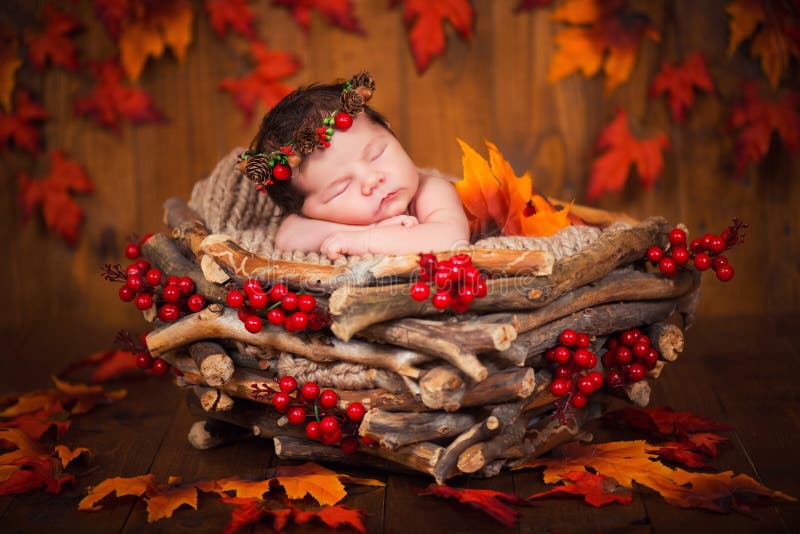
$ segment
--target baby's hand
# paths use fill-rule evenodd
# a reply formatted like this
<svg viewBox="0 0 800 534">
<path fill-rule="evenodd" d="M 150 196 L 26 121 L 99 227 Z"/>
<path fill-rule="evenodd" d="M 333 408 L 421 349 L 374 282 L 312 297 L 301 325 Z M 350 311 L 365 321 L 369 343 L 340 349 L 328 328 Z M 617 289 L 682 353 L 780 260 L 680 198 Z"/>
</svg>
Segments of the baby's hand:
<svg viewBox="0 0 800 534">
<path fill-rule="evenodd" d="M 397 215 L 383 220 L 375 224 L 379 227 L 381 226 L 398 225 L 408 228 L 418 225 L 420 223 L 416 217 L 408 215 Z"/>
<path fill-rule="evenodd" d="M 331 260 L 335 260 L 341 255 L 361 255 L 367 253 L 366 245 L 364 242 L 366 238 L 366 232 L 336 232 L 325 238 L 320 247 L 321 253 L 325 255 Z"/>
</svg>

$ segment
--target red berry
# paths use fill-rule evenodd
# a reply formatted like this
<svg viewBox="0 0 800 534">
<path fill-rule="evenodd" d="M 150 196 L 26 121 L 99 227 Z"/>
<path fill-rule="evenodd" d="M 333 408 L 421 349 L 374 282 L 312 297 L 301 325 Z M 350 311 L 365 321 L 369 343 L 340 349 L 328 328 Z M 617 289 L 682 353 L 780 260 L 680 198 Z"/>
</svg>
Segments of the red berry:
<svg viewBox="0 0 800 534">
<path fill-rule="evenodd" d="M 244 323 L 248 317 L 255 314 L 255 311 L 249 306 L 245 306 L 240 307 L 237 311 L 237 316 L 240 321 Z"/>
<path fill-rule="evenodd" d="M 280 379 L 279 386 L 283 393 L 290 394 L 297 389 L 297 383 L 295 378 L 291 376 L 286 376 Z"/>
<path fill-rule="evenodd" d="M 150 309 L 153 305 L 153 297 L 151 293 L 141 293 L 136 296 L 135 301 L 135 306 L 140 310 L 145 310 Z"/>
<path fill-rule="evenodd" d="M 364 406 L 359 402 L 353 402 L 348 404 L 346 409 L 347 417 L 352 421 L 358 422 L 362 420 L 366 410 Z"/>
<path fill-rule="evenodd" d="M 150 263 L 145 259 L 144 260 L 143 258 L 136 261 L 135 264 L 137 268 L 141 274 L 146 273 L 151 267 Z"/>
<path fill-rule="evenodd" d="M 450 304 L 452 299 L 449 291 L 437 291 L 432 298 L 432 305 L 438 309 L 446 309 Z"/>
<path fill-rule="evenodd" d="M 248 302 L 251 307 L 255 309 L 261 309 L 267 306 L 269 298 L 267 294 L 262 291 L 257 290 L 249 293 L 248 296 Z"/>
<path fill-rule="evenodd" d="M 304 423 L 306 418 L 306 414 L 305 410 L 301 407 L 292 407 L 288 412 L 287 416 L 288 420 L 291 424 L 298 425 Z"/>
<path fill-rule="evenodd" d="M 127 285 L 122 285 L 117 293 L 121 301 L 128 302 L 133 301 L 137 293 Z"/>
<path fill-rule="evenodd" d="M 130 259 L 135 259 L 140 256 L 141 252 L 139 245 L 133 243 L 126 245 L 124 252 L 126 257 Z"/>
<path fill-rule="evenodd" d="M 709 255 L 704 252 L 701 252 L 696 254 L 693 260 L 693 263 L 696 269 L 700 271 L 704 271 L 708 269 L 711 265 L 712 261 Z"/>
<path fill-rule="evenodd" d="M 705 251 L 706 247 L 704 242 L 702 238 L 698 238 L 691 241 L 690 248 L 693 253 L 697 254 Z"/>
<path fill-rule="evenodd" d="M 618 349 L 610 349 L 605 353 L 604 353 L 602 357 L 603 367 L 610 368 L 615 366 L 619 363 L 616 358 L 616 353 Z"/>
<path fill-rule="evenodd" d="M 466 286 L 462 286 L 457 290 L 458 300 L 462 303 L 467 304 L 467 305 L 473 301 L 475 297 L 475 293 L 471 287 Z"/>
<path fill-rule="evenodd" d="M 728 263 L 727 257 L 721 255 L 713 258 L 711 264 L 712 269 L 716 271 L 718 268 L 724 265 L 727 265 Z"/>
<path fill-rule="evenodd" d="M 595 390 L 595 382 L 588 375 L 581 378 L 578 382 L 577 386 L 579 391 L 584 394 L 588 395 L 592 394 Z"/>
<path fill-rule="evenodd" d="M 423 282 L 419 281 L 411 286 L 410 293 L 411 298 L 416 301 L 423 301 L 427 299 L 430 293 L 430 289 L 429 285 Z"/>
<path fill-rule="evenodd" d="M 179 277 L 173 275 L 168 277 L 165 285 L 168 286 L 177 286 L 179 279 Z"/>
<path fill-rule="evenodd" d="M 274 394 L 272 399 L 272 403 L 275 408 L 278 412 L 283 413 L 288 409 L 291 399 L 288 394 L 281 392 Z"/>
<path fill-rule="evenodd" d="M 360 439 L 363 444 L 368 446 L 372 445 L 376 443 L 376 441 L 366 436 L 361 436 Z"/>
<path fill-rule="evenodd" d="M 560 364 L 564 364 L 568 362 L 571 356 L 571 352 L 566 347 L 562 346 L 555 347 L 555 361 Z"/>
<path fill-rule="evenodd" d="M 136 359 L 136 364 L 138 368 L 145 369 L 149 369 L 153 364 L 154 360 L 150 354 L 146 352 L 142 352 L 137 354 Z"/>
<path fill-rule="evenodd" d="M 139 291 L 143 288 L 144 284 L 142 278 L 138 275 L 131 275 L 126 278 L 126 285 L 134 291 Z"/>
<path fill-rule="evenodd" d="M 597 365 L 598 361 L 597 357 L 594 353 L 590 352 L 589 355 L 589 359 L 586 365 L 587 370 L 588 369 L 592 369 Z"/>
<path fill-rule="evenodd" d="M 255 315 L 249 315 L 245 320 L 245 329 L 249 332 L 254 334 L 260 332 L 262 329 L 263 324 L 261 318 Z"/>
<path fill-rule="evenodd" d="M 458 268 L 466 267 L 472 265 L 472 261 L 470 256 L 465 253 L 460 253 L 451 257 L 449 260 L 452 265 Z"/>
<path fill-rule="evenodd" d="M 554 362 L 555 360 L 555 350 L 553 349 L 549 349 L 545 351 L 545 356 L 548 361 Z"/>
<path fill-rule="evenodd" d="M 609 386 L 613 388 L 621 388 L 624 384 L 622 373 L 618 369 L 613 369 L 608 372 L 606 376 L 606 380 Z"/>
<path fill-rule="evenodd" d="M 649 348 L 650 344 L 650 339 L 649 337 L 645 335 L 640 333 L 640 334 L 637 338 L 637 343 L 643 343 L 647 345 Z"/>
<path fill-rule="evenodd" d="M 719 254 L 725 251 L 726 247 L 725 241 L 721 237 L 717 236 L 713 236 L 709 241 L 708 250 L 713 254 Z"/>
<path fill-rule="evenodd" d="M 651 348 L 642 358 L 642 362 L 648 370 L 653 369 L 655 366 L 659 358 L 659 355 L 656 349 Z"/>
<path fill-rule="evenodd" d="M 341 428 L 337 428 L 333 433 L 327 434 L 323 433 L 322 438 L 322 443 L 326 445 L 332 445 L 336 443 L 340 440 L 342 436 L 342 432 Z"/>
<path fill-rule="evenodd" d="M 706 233 L 701 239 L 706 250 L 708 250 L 710 245 L 711 240 L 716 237 L 713 233 Z"/>
<path fill-rule="evenodd" d="M 685 248 L 681 246 L 678 246 L 672 249 L 672 258 L 676 265 L 680 266 L 686 264 L 690 258 L 689 251 Z"/>
<path fill-rule="evenodd" d="M 298 298 L 295 292 L 287 292 L 281 299 L 281 306 L 284 310 L 289 311 L 294 311 L 297 307 Z"/>
<path fill-rule="evenodd" d="M 165 374 L 169 371 L 169 364 L 164 360 L 159 358 L 154 360 L 152 365 L 151 372 L 154 375 L 161 376 Z"/>
<path fill-rule="evenodd" d="M 271 303 L 277 302 L 281 300 L 283 296 L 287 294 L 289 291 L 288 287 L 285 284 L 279 283 L 273 286 L 269 292 L 269 298 Z"/>
<path fill-rule="evenodd" d="M 570 386 L 570 382 L 564 379 L 558 378 L 551 381 L 550 388 L 550 393 L 557 397 L 561 397 L 565 395 L 569 392 Z"/>
<path fill-rule="evenodd" d="M 314 296 L 307 294 L 303 294 L 298 296 L 298 310 L 307 313 L 312 311 L 316 306 L 316 300 Z"/>
<path fill-rule="evenodd" d="M 321 391 L 319 402 L 323 408 L 334 408 L 338 401 L 338 396 L 335 391 L 328 389 Z"/>
<path fill-rule="evenodd" d="M 451 272 L 450 268 L 444 268 L 438 267 L 433 276 L 433 280 L 436 287 L 440 289 L 449 289 L 451 282 Z"/>
<path fill-rule="evenodd" d="M 179 316 L 180 312 L 178 306 L 174 304 L 163 304 L 158 310 L 157 314 L 159 319 L 164 322 L 170 322 L 176 320 Z"/>
<path fill-rule="evenodd" d="M 178 286 L 181 290 L 183 294 L 187 295 L 192 293 L 195 289 L 195 285 L 192 279 L 188 277 L 184 276 L 178 280 Z"/>
<path fill-rule="evenodd" d="M 580 409 L 586 406 L 588 398 L 583 393 L 579 392 L 575 392 L 570 399 L 570 404 L 574 407 Z"/>
<path fill-rule="evenodd" d="M 315 421 L 312 421 L 306 424 L 305 430 L 306 436 L 310 439 L 314 440 L 318 440 L 322 437 L 322 433 L 319 422 Z"/>
<path fill-rule="evenodd" d="M 158 269 L 152 268 L 148 270 L 145 276 L 146 281 L 152 286 L 156 286 L 160 284 L 162 279 L 162 272 Z"/>
<path fill-rule="evenodd" d="M 632 358 L 632 352 L 630 348 L 625 346 L 617 347 L 616 354 L 616 361 L 621 364 L 626 364 L 631 362 Z"/>
<path fill-rule="evenodd" d="M 140 276 L 143 274 L 136 264 L 134 263 L 135 264 L 128 265 L 125 270 L 126 277 L 134 275 Z"/>
<path fill-rule="evenodd" d="M 314 382 L 305 382 L 301 388 L 300 392 L 302 397 L 308 401 L 312 401 L 316 399 L 320 393 L 320 389 L 318 385 Z"/>
<path fill-rule="evenodd" d="M 344 131 L 348 129 L 352 126 L 353 120 L 352 116 L 345 112 L 340 112 L 335 115 L 334 120 L 335 125 L 336 129 Z"/>
<path fill-rule="evenodd" d="M 273 167 L 272 172 L 272 176 L 277 180 L 281 181 L 289 179 L 292 175 L 292 171 L 290 166 L 284 164 L 278 163 Z"/>
<path fill-rule="evenodd" d="M 734 270 L 732 266 L 726 264 L 720 266 L 716 271 L 717 278 L 722 281 L 728 281 L 732 279 L 734 275 Z"/>
<path fill-rule="evenodd" d="M 473 289 L 473 290 L 477 288 L 477 283 L 481 278 L 481 274 L 479 270 L 471 265 L 464 268 L 463 275 L 461 278 L 461 282 L 467 286 Z"/>
<path fill-rule="evenodd" d="M 149 234 L 145 234 L 143 238 L 142 236 L 141 243 L 142 245 L 148 242 L 150 238 L 155 234 L 152 233 L 147 233 Z"/>
<path fill-rule="evenodd" d="M 170 303 L 174 303 L 179 301 L 181 297 L 181 291 L 179 287 L 175 285 L 168 285 L 162 290 L 162 295 L 165 301 Z"/>
<path fill-rule="evenodd" d="M 569 347 L 575 345 L 577 338 L 577 334 L 574 330 L 570 329 L 564 329 L 559 336 L 559 341 L 563 346 Z"/>
<path fill-rule="evenodd" d="M 591 343 L 590 337 L 585 333 L 578 333 L 576 340 L 576 346 L 579 348 L 588 348 Z"/>
<path fill-rule="evenodd" d="M 677 272 L 677 267 L 675 262 L 672 258 L 664 257 L 659 262 L 659 269 L 661 273 L 668 277 L 674 277 Z"/>
<path fill-rule="evenodd" d="M 626 346 L 631 347 L 636 343 L 637 337 L 635 330 L 626 330 L 620 334 L 619 339 L 622 344 Z"/>
<path fill-rule="evenodd" d="M 669 235 L 669 239 L 670 243 L 674 246 L 684 246 L 686 243 L 686 233 L 682 229 L 676 228 L 671 231 Z"/>
<path fill-rule="evenodd" d="M 586 349 L 581 348 L 576 350 L 573 354 L 572 358 L 575 364 L 580 367 L 587 368 L 589 363 L 591 359 L 591 353 Z"/>
<path fill-rule="evenodd" d="M 230 290 L 226 296 L 226 303 L 232 308 L 239 308 L 244 305 L 244 295 L 240 291 L 236 290 Z"/>
<path fill-rule="evenodd" d="M 341 441 L 340 445 L 340 449 L 346 454 L 354 454 L 358 450 L 359 444 L 358 440 L 352 436 L 345 436 Z"/>
<path fill-rule="evenodd" d="M 274 308 L 269 311 L 267 315 L 268 321 L 272 324 L 278 326 L 283 324 L 286 318 L 285 314 L 283 310 L 279 308 Z"/>
<path fill-rule="evenodd" d="M 486 296 L 488 292 L 488 287 L 486 281 L 482 278 L 476 282 L 475 288 L 475 292 L 476 298 L 482 298 Z"/>
<path fill-rule="evenodd" d="M 246 281 L 243 286 L 243 289 L 248 295 L 253 292 L 263 292 L 263 288 L 260 281 L 256 279 L 251 278 Z"/>
<path fill-rule="evenodd" d="M 652 246 L 648 248 L 646 255 L 649 261 L 656 263 L 661 260 L 664 254 L 662 249 L 658 246 Z"/>
<path fill-rule="evenodd" d="M 203 296 L 198 294 L 194 294 L 188 299 L 187 304 L 188 308 L 193 312 L 198 312 L 205 308 L 206 302 Z"/>
<path fill-rule="evenodd" d="M 301 311 L 297 311 L 288 318 L 287 323 L 290 323 L 293 331 L 297 331 L 298 332 L 304 330 L 308 324 L 308 314 Z"/>
<path fill-rule="evenodd" d="M 596 371 L 592 371 L 585 376 L 591 379 L 594 384 L 596 391 L 603 387 L 603 382 L 604 382 L 602 374 Z"/>
<path fill-rule="evenodd" d="M 567 365 L 558 365 L 555 370 L 555 377 L 558 378 L 566 379 L 571 377 L 573 373 L 573 369 Z"/>
<path fill-rule="evenodd" d="M 619 339 L 615 337 L 611 337 L 613 338 L 608 339 L 607 344 L 606 344 L 608 348 L 612 350 L 617 348 L 619 344 Z"/>
<path fill-rule="evenodd" d="M 640 341 L 637 341 L 632 348 L 632 351 L 635 356 L 640 359 L 644 357 L 650 349 L 649 344 L 644 343 Z"/>
<path fill-rule="evenodd" d="M 320 421 L 320 427 L 323 434 L 324 435 L 328 434 L 329 435 L 333 433 L 340 428 L 339 422 L 332 416 L 324 416 Z"/>
<path fill-rule="evenodd" d="M 645 377 L 646 371 L 645 367 L 640 363 L 635 363 L 630 366 L 627 372 L 627 377 L 630 382 L 634 382 L 642 380 Z"/>
</svg>

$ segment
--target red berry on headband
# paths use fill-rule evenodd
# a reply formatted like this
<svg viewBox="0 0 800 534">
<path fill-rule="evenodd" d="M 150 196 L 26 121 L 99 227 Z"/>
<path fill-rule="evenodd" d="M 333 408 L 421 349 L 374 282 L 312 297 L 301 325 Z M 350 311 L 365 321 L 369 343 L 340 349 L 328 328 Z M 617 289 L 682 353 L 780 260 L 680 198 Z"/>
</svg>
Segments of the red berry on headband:
<svg viewBox="0 0 800 534">
<path fill-rule="evenodd" d="M 556 397 L 561 397 L 565 395 L 569 392 L 570 386 L 569 381 L 560 378 L 556 378 L 551 382 L 550 387 L 550 392 Z"/>
<path fill-rule="evenodd" d="M 226 298 L 226 302 L 230 307 L 234 308 L 238 308 L 244 305 L 244 295 L 240 291 L 236 290 L 232 290 L 228 292 Z"/>
<path fill-rule="evenodd" d="M 411 297 L 416 301 L 423 301 L 427 299 L 430 293 L 430 287 L 424 282 L 419 281 L 411 286 L 410 293 Z"/>
<path fill-rule="evenodd" d="M 143 285 L 143 279 L 138 275 L 129 275 L 126 280 L 126 285 L 134 291 L 138 291 L 142 289 Z"/>
<path fill-rule="evenodd" d="M 278 283 L 273 286 L 269 292 L 270 302 L 274 303 L 280 301 L 284 295 L 286 295 L 289 291 L 288 287 L 282 283 Z"/>
<path fill-rule="evenodd" d="M 604 380 L 602 374 L 596 371 L 593 371 L 585 375 L 593 381 L 596 390 L 602 388 Z"/>
<path fill-rule="evenodd" d="M 254 292 L 263 292 L 263 288 L 259 280 L 250 278 L 244 284 L 243 288 L 245 292 L 249 295 Z"/>
<path fill-rule="evenodd" d="M 591 345 L 590 337 L 585 333 L 578 333 L 576 339 L 576 346 L 579 348 L 587 348 Z"/>
<path fill-rule="evenodd" d="M 594 392 L 596 388 L 594 380 L 587 375 L 580 379 L 577 385 L 579 391 L 585 395 L 589 395 Z"/>
<path fill-rule="evenodd" d="M 312 311 L 316 305 L 316 300 L 314 296 L 307 294 L 303 294 L 298 296 L 298 301 L 297 305 L 299 310 L 307 313 Z"/>
<path fill-rule="evenodd" d="M 294 311 L 297 307 L 298 298 L 295 292 L 287 292 L 281 299 L 281 306 L 284 310 L 289 311 Z"/>
<path fill-rule="evenodd" d="M 320 427 L 323 434 L 332 434 L 339 429 L 339 422 L 332 416 L 324 416 L 320 421 Z"/>
<path fill-rule="evenodd" d="M 684 246 L 686 243 L 686 233 L 682 229 L 676 228 L 671 231 L 669 235 L 669 239 L 670 243 L 674 246 Z"/>
<path fill-rule="evenodd" d="M 570 404 L 574 407 L 579 409 L 585 407 L 587 403 L 587 396 L 580 392 L 575 392 L 570 399 Z"/>
<path fill-rule="evenodd" d="M 194 292 L 195 286 L 194 281 L 190 278 L 186 276 L 179 278 L 177 286 L 181 289 L 183 294 L 187 295 Z"/>
<path fill-rule="evenodd" d="M 560 364 L 565 364 L 570 359 L 571 355 L 570 350 L 563 346 L 559 346 L 555 348 L 554 355 L 555 361 Z"/>
<path fill-rule="evenodd" d="M 308 438 L 314 440 L 318 440 L 322 437 L 322 433 L 319 422 L 315 421 L 311 421 L 306 425 L 305 429 L 305 433 Z"/>
<path fill-rule="evenodd" d="M 294 331 L 301 331 L 305 329 L 308 324 L 308 314 L 301 311 L 297 311 L 290 316 L 288 322 L 290 322 Z"/>
<path fill-rule="evenodd" d="M 580 367 L 588 368 L 591 360 L 591 353 L 587 349 L 579 348 L 574 353 L 572 357 L 575 364 Z"/>
<path fill-rule="evenodd" d="M 287 418 L 290 423 L 295 425 L 299 425 L 305 422 L 306 416 L 305 410 L 301 407 L 293 407 L 288 411 Z"/>
<path fill-rule="evenodd" d="M 287 394 L 291 394 L 293 392 L 297 389 L 297 383 L 295 378 L 291 376 L 286 376 L 280 379 L 279 386 L 281 391 Z"/>
<path fill-rule="evenodd" d="M 446 309 L 451 303 L 452 298 L 449 291 L 437 291 L 434 295 L 432 299 L 432 305 L 438 309 Z"/>
<path fill-rule="evenodd" d="M 555 370 L 555 377 L 558 378 L 566 379 L 571 377 L 573 373 L 573 369 L 567 365 L 558 365 Z"/>
<path fill-rule="evenodd" d="M 145 273 L 151 268 L 150 264 L 147 260 L 142 258 L 136 261 L 135 264 L 140 273 Z"/>
<path fill-rule="evenodd" d="M 177 286 L 179 279 L 179 277 L 172 275 L 167 278 L 166 286 Z"/>
<path fill-rule="evenodd" d="M 272 172 L 272 176 L 277 180 L 281 181 L 289 179 L 293 173 L 290 166 L 284 164 L 278 163 L 273 167 Z"/>
<path fill-rule="evenodd" d="M 644 379 L 646 372 L 645 367 L 640 363 L 635 363 L 630 366 L 627 372 L 627 377 L 630 382 L 635 382 Z"/>
<path fill-rule="evenodd" d="M 720 255 L 721 256 L 714 257 L 711 262 L 711 266 L 714 271 L 718 270 L 720 266 L 727 265 L 728 263 L 727 257 Z"/>
<path fill-rule="evenodd" d="M 633 354 L 630 348 L 626 346 L 621 346 L 616 349 L 615 359 L 618 363 L 623 364 L 627 364 L 631 362 Z"/>
<path fill-rule="evenodd" d="M 266 307 L 269 299 L 267 294 L 262 291 L 252 291 L 248 296 L 248 302 L 251 307 L 255 309 L 260 309 Z"/>
<path fill-rule="evenodd" d="M 139 245 L 133 243 L 126 245 L 124 253 L 126 257 L 130 259 L 135 259 L 140 256 L 141 252 Z"/>
<path fill-rule="evenodd" d="M 476 298 L 482 298 L 486 296 L 488 292 L 488 287 L 485 280 L 482 278 L 476 282 L 475 289 L 475 294 Z"/>
<path fill-rule="evenodd" d="M 274 308 L 268 312 L 267 317 L 268 321 L 272 324 L 278 326 L 283 324 L 286 318 L 285 314 L 283 310 L 279 308 Z"/>
<path fill-rule="evenodd" d="M 726 248 L 725 241 L 721 237 L 717 236 L 713 236 L 709 241 L 708 250 L 713 254 L 719 254 L 723 252 Z"/>
<path fill-rule="evenodd" d="M 691 251 L 697 254 L 706 250 L 706 247 L 702 238 L 697 238 L 692 241 L 690 245 Z"/>
<path fill-rule="evenodd" d="M 656 246 L 652 246 L 648 248 L 646 255 L 649 261 L 656 263 L 662 259 L 663 255 L 663 251 L 660 247 Z"/>
<path fill-rule="evenodd" d="M 352 116 L 345 112 L 340 112 L 336 114 L 334 120 L 336 129 L 344 131 L 348 129 L 352 126 L 353 120 Z"/>
</svg>

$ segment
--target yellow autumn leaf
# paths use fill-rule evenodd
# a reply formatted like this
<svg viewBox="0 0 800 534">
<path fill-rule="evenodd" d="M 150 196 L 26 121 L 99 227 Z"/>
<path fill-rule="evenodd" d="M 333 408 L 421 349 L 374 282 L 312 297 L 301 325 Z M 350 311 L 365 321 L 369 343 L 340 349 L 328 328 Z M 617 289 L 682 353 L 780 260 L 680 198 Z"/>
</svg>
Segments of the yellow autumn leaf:
<svg viewBox="0 0 800 534">
<path fill-rule="evenodd" d="M 100 510 L 102 507 L 95 504 L 113 493 L 118 497 L 130 495 L 140 497 L 149 491 L 153 491 L 156 486 L 156 482 L 155 477 L 151 474 L 132 477 L 116 477 L 104 480 L 96 486 L 90 487 L 88 495 L 81 500 L 78 505 L 78 510 L 93 511 Z"/>
</svg>

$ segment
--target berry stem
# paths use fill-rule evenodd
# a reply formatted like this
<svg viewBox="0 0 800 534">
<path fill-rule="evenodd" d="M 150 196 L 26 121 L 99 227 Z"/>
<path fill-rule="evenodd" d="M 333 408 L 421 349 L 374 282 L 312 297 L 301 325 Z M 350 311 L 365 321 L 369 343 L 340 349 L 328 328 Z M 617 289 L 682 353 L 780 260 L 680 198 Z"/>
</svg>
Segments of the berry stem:
<svg viewBox="0 0 800 534">
<path fill-rule="evenodd" d="M 122 269 L 120 264 L 116 264 L 112 266 L 111 264 L 105 264 L 101 269 L 101 277 L 108 281 L 113 282 L 125 282 L 127 279 L 127 275 Z"/>
</svg>

